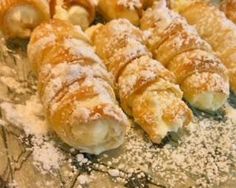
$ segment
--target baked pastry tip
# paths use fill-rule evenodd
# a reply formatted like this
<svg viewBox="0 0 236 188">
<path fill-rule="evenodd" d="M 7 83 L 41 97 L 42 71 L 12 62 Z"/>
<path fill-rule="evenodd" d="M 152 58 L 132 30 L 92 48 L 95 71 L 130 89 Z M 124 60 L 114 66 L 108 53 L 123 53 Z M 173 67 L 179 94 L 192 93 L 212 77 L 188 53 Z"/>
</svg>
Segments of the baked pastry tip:
<svg viewBox="0 0 236 188">
<path fill-rule="evenodd" d="M 135 25 L 139 25 L 141 16 L 142 16 L 142 11 L 153 4 L 154 0 L 99 0 L 98 5 L 98 11 L 105 19 L 110 20 L 119 18 L 123 18 L 127 19 L 132 23 Z"/>
<path fill-rule="evenodd" d="M 75 25 L 80 25 L 83 30 L 85 29 L 94 21 L 96 12 L 96 3 L 92 0 L 50 0 L 50 6 L 51 16 L 54 18 L 59 19 L 66 20 L 70 22 Z"/>
<path fill-rule="evenodd" d="M 39 25 L 42 22 L 49 19 L 50 18 L 49 5 L 47 0 L 1 0 L 0 3 L 0 28 L 3 32 L 6 37 L 9 38 L 26 38 L 30 37 L 31 33 L 35 27 Z"/>
<path fill-rule="evenodd" d="M 185 100 L 195 107 L 205 111 L 215 111 L 224 105 L 229 95 L 229 83 L 228 72 L 222 61 L 214 52 L 210 45 L 200 37 L 194 27 L 190 26 L 184 18 L 177 13 L 168 8 L 165 1 L 157 2 L 150 8 L 145 11 L 141 20 L 141 27 L 144 31 L 149 34 L 147 38 L 148 43 L 147 45 L 155 59 L 159 60 L 166 68 L 175 74 L 178 83 L 184 94 Z"/>
<path fill-rule="evenodd" d="M 193 3 L 185 8 L 184 10 L 180 12 L 187 20 L 190 24 L 194 25 L 199 34 L 202 38 L 208 42 L 227 68 L 229 73 L 230 83 L 231 90 L 236 93 L 236 62 L 235 56 L 236 54 L 236 25 L 232 21 L 227 18 L 223 12 L 219 10 L 219 8 L 209 3 L 202 1 Z"/>
<path fill-rule="evenodd" d="M 236 1 L 234 0 L 223 0 L 220 6 L 220 8 L 225 14 L 228 18 L 236 24 Z"/>
</svg>

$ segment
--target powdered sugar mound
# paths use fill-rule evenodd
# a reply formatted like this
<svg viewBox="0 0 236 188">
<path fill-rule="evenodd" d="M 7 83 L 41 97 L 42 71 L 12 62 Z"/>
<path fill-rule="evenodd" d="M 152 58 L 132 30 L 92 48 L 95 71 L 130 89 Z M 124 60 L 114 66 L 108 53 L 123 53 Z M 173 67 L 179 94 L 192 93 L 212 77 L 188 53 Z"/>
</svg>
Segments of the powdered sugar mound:
<svg viewBox="0 0 236 188">
<path fill-rule="evenodd" d="M 33 145 L 33 153 L 32 151 L 33 159 L 34 159 L 33 164 L 44 174 L 49 172 L 53 174 L 55 169 L 59 169 L 60 165 L 64 158 L 63 154 L 62 154 L 56 146 L 54 141 L 51 141 L 45 140 L 45 137 L 33 137 L 32 141 Z"/>
<path fill-rule="evenodd" d="M 48 130 L 48 126 L 43 114 L 42 106 L 38 98 L 38 96 L 34 95 L 26 102 L 26 104 L 25 105 L 19 104 L 14 104 L 6 102 L 1 103 L 0 106 L 1 109 L 4 117 L 8 122 L 16 126 L 20 129 L 24 130 L 27 135 L 29 134 L 38 135 L 43 135 L 47 134 Z"/>
<path fill-rule="evenodd" d="M 115 169 L 110 169 L 112 170 L 108 170 L 108 173 L 113 177 L 118 177 L 120 173 L 119 170 Z"/>
<path fill-rule="evenodd" d="M 64 158 L 63 154 L 59 150 L 56 146 L 55 142 L 49 141 L 49 137 L 47 136 L 49 129 L 48 125 L 44 117 L 42 106 L 37 95 L 33 95 L 28 101 L 26 101 L 25 105 L 19 104 L 15 104 L 4 102 L 0 105 L 3 115 L 4 119 L 8 122 L 22 130 L 28 135 L 32 135 L 31 143 L 33 147 L 29 149 L 32 150 L 33 164 L 39 169 L 41 173 L 54 173 L 54 170 L 59 168 L 59 166 Z"/>
<path fill-rule="evenodd" d="M 21 82 L 20 82 L 16 79 L 17 75 L 16 71 L 14 69 L 2 64 L 0 64 L 0 100 L 7 101 L 9 100 L 8 94 L 9 96 L 9 90 L 16 92 L 18 94 L 24 93 L 28 90 L 27 89 L 23 87 Z"/>
<path fill-rule="evenodd" d="M 90 183 L 91 181 L 90 177 L 87 175 L 80 175 L 77 179 L 80 184 L 82 185 Z"/>
</svg>

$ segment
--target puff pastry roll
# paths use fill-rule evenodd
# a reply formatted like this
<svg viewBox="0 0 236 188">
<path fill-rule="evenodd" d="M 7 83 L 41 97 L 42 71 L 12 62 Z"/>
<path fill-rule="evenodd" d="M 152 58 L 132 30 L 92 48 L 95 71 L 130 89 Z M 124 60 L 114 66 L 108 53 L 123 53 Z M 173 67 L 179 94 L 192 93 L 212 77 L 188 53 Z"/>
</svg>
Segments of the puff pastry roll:
<svg viewBox="0 0 236 188">
<path fill-rule="evenodd" d="M 94 0 L 50 0 L 50 5 L 51 15 L 53 18 L 65 20 L 69 21 L 73 24 L 75 25 L 79 25 L 83 28 L 81 29 L 86 29 L 93 21 L 95 17 L 95 7 L 96 5 Z"/>
<path fill-rule="evenodd" d="M 221 4 L 220 9 L 224 12 L 226 16 L 236 24 L 236 1 L 234 0 L 223 0 Z"/>
<path fill-rule="evenodd" d="M 0 3 L 0 28 L 6 36 L 7 37 L 12 38 L 16 37 L 23 38 L 28 38 L 30 35 L 33 29 L 43 21 L 49 19 L 50 17 L 49 9 L 49 5 L 47 0 L 1 0 Z"/>
<path fill-rule="evenodd" d="M 117 90 L 123 109 L 134 118 L 135 122 L 139 124 L 146 132 L 154 143 L 160 143 L 162 139 L 166 136 L 168 132 L 175 131 L 182 127 L 187 125 L 191 121 L 192 115 L 191 111 L 181 99 L 182 97 L 182 93 L 178 85 L 175 84 L 175 78 L 173 74 L 166 69 L 157 61 L 152 59 L 151 55 L 144 44 L 145 42 L 141 30 L 132 25 L 127 19 L 119 19 L 111 21 L 105 25 L 100 25 L 89 28 L 87 32 L 96 49 L 98 54 L 103 58 L 108 69 L 112 74 L 117 85 Z"/>
<path fill-rule="evenodd" d="M 31 35 L 31 39 L 28 48 L 28 54 L 32 64 L 38 64 L 34 66 L 38 74 L 38 87 L 39 95 L 44 106 L 48 120 L 52 128 L 63 141 L 69 145 L 88 153 L 98 154 L 104 151 L 119 147 L 124 141 L 126 130 L 129 125 L 128 119 L 117 103 L 113 89 L 112 79 L 101 59 L 97 56 L 81 31 L 71 24 L 61 20 L 52 20 L 38 26 Z M 38 54 L 40 57 L 38 60 Z"/>
<path fill-rule="evenodd" d="M 102 16 L 106 18 L 108 20 L 110 20 L 118 18 L 125 18 L 135 25 L 139 25 L 139 21 L 142 14 L 142 10 L 148 8 L 146 7 L 151 6 L 154 0 L 99 0 L 98 6 L 98 10 Z"/>
<path fill-rule="evenodd" d="M 167 8 L 165 2 L 163 1 L 155 4 L 153 7 L 146 10 L 141 20 L 141 27 L 148 35 L 148 48 L 152 51 L 154 58 L 158 60 L 166 67 L 175 74 L 177 81 L 181 88 L 184 94 L 184 98 L 193 106 L 202 110 L 209 111 L 214 111 L 220 108 L 227 100 L 229 93 L 229 87 L 228 74 L 227 70 L 218 57 L 213 53 L 209 44 L 205 41 L 201 39 L 196 31 L 192 26 L 188 25 L 185 19 L 176 13 Z"/>
<path fill-rule="evenodd" d="M 193 2 L 187 5 L 186 5 L 184 9 L 179 8 L 177 1 L 175 6 L 172 6 L 173 9 L 178 8 L 180 12 L 187 20 L 190 24 L 194 25 L 201 37 L 205 40 L 211 45 L 213 49 L 221 59 L 225 66 L 228 68 L 230 81 L 231 90 L 236 94 L 236 58 L 235 60 L 236 52 L 236 26 L 233 22 L 226 18 L 225 14 L 216 7 L 210 4 L 203 1 L 198 2 Z"/>
</svg>

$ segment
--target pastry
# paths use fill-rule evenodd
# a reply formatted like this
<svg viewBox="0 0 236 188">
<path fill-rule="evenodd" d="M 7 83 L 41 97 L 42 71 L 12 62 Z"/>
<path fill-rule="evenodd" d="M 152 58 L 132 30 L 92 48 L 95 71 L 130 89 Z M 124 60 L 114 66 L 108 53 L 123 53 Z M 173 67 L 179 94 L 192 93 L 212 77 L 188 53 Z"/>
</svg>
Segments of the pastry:
<svg viewBox="0 0 236 188">
<path fill-rule="evenodd" d="M 126 19 L 119 19 L 111 21 L 105 25 L 100 25 L 92 27 L 87 30 L 90 39 L 96 48 L 98 55 L 103 58 L 106 65 L 110 73 L 114 76 L 114 80 L 117 86 L 117 90 L 121 105 L 127 114 L 131 115 L 136 123 L 138 123 L 146 132 L 154 143 L 160 143 L 167 134 L 172 131 L 176 131 L 180 128 L 187 125 L 191 121 L 192 115 L 191 111 L 181 99 L 182 97 L 182 93 L 179 87 L 175 82 L 175 76 L 157 61 L 152 59 L 151 55 L 145 45 L 145 41 L 142 34 L 141 30 L 134 26 Z"/>
<path fill-rule="evenodd" d="M 76 38 L 88 42 L 87 38 L 81 29 L 80 26 L 74 25 L 66 21 L 56 19 L 52 19 L 51 21 L 50 19 L 50 25 L 46 22 L 41 24 L 41 26 L 34 29 L 34 35 L 30 40 L 33 45 L 28 45 L 28 57 L 33 66 L 33 70 L 37 75 L 37 70 L 38 66 L 41 66 L 44 61 L 45 63 L 44 58 L 48 58 L 52 56 L 47 56 L 46 54 L 53 50 L 53 46 L 57 43 L 59 43 L 66 38 Z M 63 58 L 68 58 L 69 61 L 73 60 L 71 56 L 67 56 Z M 61 59 L 59 58 L 62 56 L 57 56 L 54 52 L 54 57 Z M 41 29 L 41 27 L 45 27 L 48 29 Z M 60 53 L 60 51 L 56 51 L 56 53 Z M 56 33 L 57 37 L 56 38 L 54 33 Z M 73 56 L 74 59 L 78 56 Z M 63 54 L 63 48 L 62 50 L 61 54 L 62 52 Z"/>
<path fill-rule="evenodd" d="M 117 103 L 113 89 L 112 79 L 101 60 L 95 53 L 82 31 L 77 29 L 78 26 L 74 26 L 68 22 L 60 20 L 52 20 L 38 26 L 34 31 L 31 36 L 30 42 L 28 46 L 28 54 L 31 61 L 35 68 L 35 71 L 38 72 L 38 87 L 39 95 L 44 106 L 47 118 L 52 128 L 64 142 L 73 147 L 79 149 L 83 152 L 98 154 L 104 151 L 119 147 L 124 141 L 125 135 L 129 122 L 126 116 Z M 40 55 L 40 61 L 33 61 L 38 59 L 38 55 Z"/>
<path fill-rule="evenodd" d="M 236 24 L 236 1 L 234 0 L 223 0 L 221 4 L 220 9 L 224 12 L 226 16 Z"/>
<path fill-rule="evenodd" d="M 83 28 L 81 29 L 86 29 L 93 21 L 95 18 L 95 8 L 96 4 L 95 4 L 94 0 L 50 0 L 50 4 L 51 16 L 54 18 L 70 21 L 70 22 L 75 25 L 79 25 Z"/>
<path fill-rule="evenodd" d="M 49 5 L 47 0 L 1 0 L 0 3 L 0 29 L 2 30 L 6 37 L 11 38 L 19 37 L 20 38 L 28 38 L 30 35 L 33 29 L 43 21 L 49 19 L 50 17 L 49 9 Z"/>
<path fill-rule="evenodd" d="M 119 18 L 125 18 L 129 20 L 131 22 L 136 25 L 139 25 L 139 21 L 142 14 L 142 10 L 148 8 L 146 7 L 151 6 L 154 0 L 99 0 L 98 7 L 98 12 L 104 17 L 108 20 Z"/>
<path fill-rule="evenodd" d="M 228 68 L 230 81 L 231 90 L 236 94 L 236 58 L 235 60 L 236 52 L 236 26 L 233 22 L 226 18 L 225 14 L 212 4 L 201 1 L 199 2 L 194 2 L 190 4 L 183 9 L 184 10 L 180 9 L 180 13 L 185 17 L 190 24 L 194 25 L 201 37 L 209 43 L 220 58 L 226 67 Z M 175 9 L 175 7 L 172 8 Z"/>
<path fill-rule="evenodd" d="M 152 7 L 146 10 L 141 20 L 141 27 L 147 34 L 148 47 L 153 54 L 154 58 L 160 61 L 168 69 L 175 74 L 178 83 L 184 94 L 184 98 L 193 106 L 202 110 L 209 111 L 214 111 L 220 108 L 226 101 L 229 95 L 229 88 L 228 73 L 226 68 L 218 57 L 213 52 L 210 45 L 200 37 L 195 29 L 187 23 L 185 19 L 176 13 L 167 8 L 165 1 L 157 3 Z"/>
</svg>

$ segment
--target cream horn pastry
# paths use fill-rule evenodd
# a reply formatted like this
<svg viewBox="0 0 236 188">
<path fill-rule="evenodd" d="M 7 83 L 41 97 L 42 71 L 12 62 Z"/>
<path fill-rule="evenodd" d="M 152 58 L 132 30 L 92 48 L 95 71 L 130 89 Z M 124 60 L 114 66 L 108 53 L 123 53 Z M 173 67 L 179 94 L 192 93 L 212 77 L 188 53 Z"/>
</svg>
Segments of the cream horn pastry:
<svg viewBox="0 0 236 188">
<path fill-rule="evenodd" d="M 236 24 L 236 1 L 234 0 L 223 0 L 221 4 L 220 8 L 225 14 L 228 18 Z"/>
<path fill-rule="evenodd" d="M 46 0 L 1 0 L 0 3 L 0 28 L 3 32 L 6 37 L 11 38 L 16 38 L 14 37 L 23 38 L 28 38 L 30 35 L 33 29 L 42 22 L 49 19 L 50 18 L 49 5 L 48 1 Z"/>
<path fill-rule="evenodd" d="M 152 58 L 150 53 L 146 47 L 145 42 L 141 30 L 134 26 L 126 19 L 118 19 L 111 21 L 105 25 L 99 25 L 91 27 L 86 31 L 90 39 L 96 48 L 98 55 L 104 59 L 104 62 L 110 72 L 114 77 L 115 82 L 117 86 L 117 91 L 123 108 L 127 114 L 131 115 L 136 123 L 140 125 L 149 136 L 154 143 L 160 143 L 162 139 L 166 136 L 168 132 L 175 131 L 182 127 L 187 125 L 191 121 L 192 115 L 191 111 L 182 100 L 182 93 L 179 87 L 175 82 L 175 76 L 157 61 Z"/>
<path fill-rule="evenodd" d="M 184 94 L 184 98 L 193 106 L 202 110 L 209 111 L 215 111 L 224 105 L 229 95 L 229 88 L 228 71 L 222 62 L 214 52 L 209 44 L 200 37 L 195 29 L 187 23 L 185 19 L 166 7 L 165 1 L 161 2 L 157 3 L 145 11 L 141 20 L 141 27 L 147 34 L 148 47 L 151 51 L 155 59 L 160 61 L 166 68 L 175 74 L 178 83 Z"/>
<path fill-rule="evenodd" d="M 89 153 L 98 154 L 104 151 L 119 147 L 124 141 L 125 135 L 129 122 L 125 114 L 118 105 L 113 89 L 112 78 L 100 58 L 95 53 L 82 31 L 68 22 L 60 20 L 51 20 L 38 26 L 34 31 L 31 36 L 30 42 L 28 46 L 28 56 L 38 74 L 38 87 L 39 95 L 44 106 L 47 118 L 51 127 L 64 142 L 73 147 Z"/>
<path fill-rule="evenodd" d="M 110 20 L 118 18 L 125 18 L 127 19 L 132 23 L 136 25 L 139 25 L 139 21 L 142 14 L 142 11 L 148 7 L 149 6 L 151 6 L 154 0 L 99 0 L 98 7 L 98 12 L 102 15 L 108 20 Z"/>
<path fill-rule="evenodd" d="M 194 25 L 201 37 L 209 43 L 220 58 L 224 64 L 228 69 L 229 73 L 230 83 L 231 90 L 236 94 L 236 57 L 235 59 L 236 53 L 236 25 L 231 21 L 227 18 L 223 12 L 219 10 L 219 8 L 211 4 L 204 1 L 199 1 L 201 0 L 191 2 L 184 0 L 182 4 L 187 3 L 182 9 L 177 0 L 174 5 L 170 4 L 172 8 L 179 11 L 181 15 L 182 15 L 187 19 L 188 23 Z"/>
<path fill-rule="evenodd" d="M 75 25 L 79 25 L 83 28 L 81 29 L 86 29 L 94 20 L 95 19 L 96 5 L 94 0 L 50 0 L 50 5 L 51 15 L 53 18 L 65 20 L 69 21 L 73 24 Z"/>
</svg>

